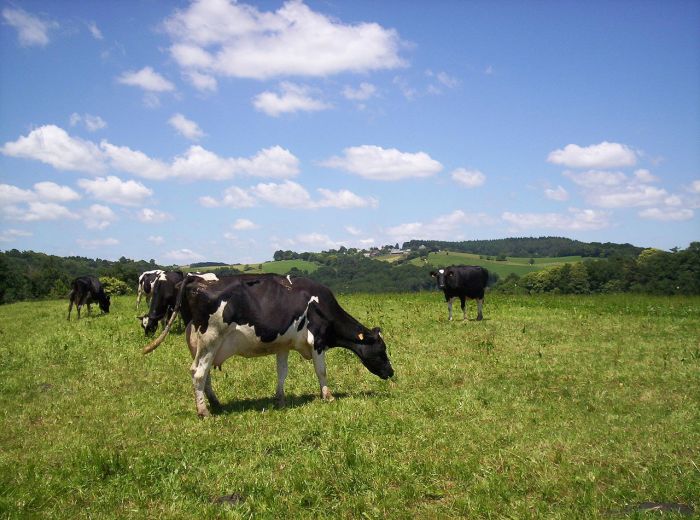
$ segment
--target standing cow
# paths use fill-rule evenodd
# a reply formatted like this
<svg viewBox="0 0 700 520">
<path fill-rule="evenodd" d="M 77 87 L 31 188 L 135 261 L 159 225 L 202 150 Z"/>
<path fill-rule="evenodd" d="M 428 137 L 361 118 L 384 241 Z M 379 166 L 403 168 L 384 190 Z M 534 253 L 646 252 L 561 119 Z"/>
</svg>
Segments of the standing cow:
<svg viewBox="0 0 700 520">
<path fill-rule="evenodd" d="M 103 313 L 109 313 L 110 303 L 110 297 L 105 293 L 102 285 L 97 278 L 90 276 L 84 276 L 74 279 L 71 285 L 72 289 L 69 295 L 69 306 L 67 319 L 70 320 L 70 316 L 73 305 L 75 304 L 77 308 L 78 319 L 80 319 L 81 306 L 87 305 L 88 315 L 92 314 L 90 306 L 93 302 L 97 302 Z"/>
<path fill-rule="evenodd" d="M 171 316 L 175 307 L 178 293 L 178 284 L 183 281 L 184 277 L 182 271 L 162 271 L 159 275 L 153 282 L 150 289 L 151 297 L 149 312 L 145 315 L 138 317 L 147 336 L 154 333 L 158 326 L 158 322 L 162 322 L 164 327 Z"/>
<path fill-rule="evenodd" d="M 291 350 L 295 350 L 306 359 L 312 359 L 323 400 L 334 400 L 326 382 L 325 350 L 338 345 L 354 352 L 369 371 L 383 379 L 394 375 L 379 328 L 368 329 L 342 309 L 329 288 L 306 278 L 295 278 L 267 274 L 223 277 L 218 280 L 208 281 L 196 276 L 188 276 L 181 286 L 175 311 L 179 310 L 186 325 L 186 338 L 193 360 L 191 369 L 197 412 L 202 417 L 210 415 L 205 400 L 205 394 L 211 406 L 220 406 L 212 388 L 210 371 L 212 366 L 220 366 L 230 356 L 255 357 L 275 354 L 277 359 L 277 404 L 282 407 L 285 401 L 284 384 L 288 370 L 288 355 Z M 152 352 L 165 338 L 173 321 L 172 317 L 163 333 L 144 349 L 144 353 Z"/>
<path fill-rule="evenodd" d="M 136 307 L 138 311 L 142 297 L 145 293 L 146 303 L 150 304 L 152 286 L 153 282 L 165 271 L 159 269 L 146 271 L 139 276 L 138 285 Z"/>
<path fill-rule="evenodd" d="M 458 297 L 461 303 L 461 307 L 463 314 L 463 319 L 466 320 L 466 299 L 476 299 L 478 312 L 477 318 L 480 322 L 483 318 L 482 312 L 485 289 L 487 285 L 489 273 L 485 268 L 478 266 L 451 266 L 431 272 L 431 276 L 436 277 L 438 288 L 443 290 L 448 307 L 449 320 L 452 321 L 452 302 L 454 298 Z"/>
</svg>

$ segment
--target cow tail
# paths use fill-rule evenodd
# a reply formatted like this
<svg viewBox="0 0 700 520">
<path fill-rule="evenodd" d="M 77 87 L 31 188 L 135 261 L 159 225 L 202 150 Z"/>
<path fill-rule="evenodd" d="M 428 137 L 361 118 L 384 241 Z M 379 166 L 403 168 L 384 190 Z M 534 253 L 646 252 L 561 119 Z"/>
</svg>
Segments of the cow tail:
<svg viewBox="0 0 700 520">
<path fill-rule="evenodd" d="M 144 355 L 149 353 L 156 349 L 166 338 L 180 310 L 187 283 L 196 278 L 192 276 L 187 276 L 183 281 L 179 289 L 175 307 L 169 320 L 161 334 L 154 340 L 146 346 L 144 347 L 143 352 Z"/>
</svg>

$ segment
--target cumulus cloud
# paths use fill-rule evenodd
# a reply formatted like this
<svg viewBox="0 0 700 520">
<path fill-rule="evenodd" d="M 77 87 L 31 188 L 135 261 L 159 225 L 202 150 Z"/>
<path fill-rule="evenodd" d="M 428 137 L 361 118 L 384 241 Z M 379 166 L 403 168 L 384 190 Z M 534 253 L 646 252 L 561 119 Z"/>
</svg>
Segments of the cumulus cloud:
<svg viewBox="0 0 700 520">
<path fill-rule="evenodd" d="M 8 7 L 3 9 L 2 15 L 5 22 L 17 30 L 20 45 L 25 47 L 34 46 L 45 46 L 50 42 L 49 33 L 51 30 L 60 27 L 57 22 L 42 19 L 27 12 L 19 8 L 14 8 Z"/>
<path fill-rule="evenodd" d="M 557 186 L 557 188 L 545 188 L 545 194 L 546 198 L 553 200 L 560 201 L 565 201 L 569 199 L 569 195 L 565 188 L 561 186 Z"/>
<path fill-rule="evenodd" d="M 281 178 L 293 177 L 299 173 L 299 160 L 288 150 L 276 145 L 259 151 L 251 157 L 222 157 L 198 145 L 192 145 L 182 154 L 168 162 L 150 157 L 143 152 L 124 146 L 118 146 L 103 140 L 97 145 L 92 142 L 73 137 L 60 127 L 45 125 L 12 142 L 7 142 L 0 148 L 0 152 L 8 156 L 41 161 L 58 169 L 96 174 L 112 169 L 149 179 L 161 180 L 169 178 L 179 178 L 185 180 L 225 180 L 237 175 L 248 175 L 258 177 Z"/>
<path fill-rule="evenodd" d="M 165 238 L 161 236 L 157 235 L 152 235 L 147 238 L 147 240 L 157 246 L 163 245 L 165 242 Z"/>
<path fill-rule="evenodd" d="M 23 237 L 28 237 L 33 235 L 32 233 L 24 230 L 12 229 L 7 229 L 0 232 L 0 242 L 11 242 Z"/>
<path fill-rule="evenodd" d="M 626 145 L 604 141 L 604 142 L 586 147 L 582 147 L 575 144 L 570 144 L 561 149 L 552 151 L 548 156 L 547 161 L 551 163 L 561 165 L 572 168 L 579 168 L 602 169 L 635 166 L 637 159 L 637 153 Z"/>
<path fill-rule="evenodd" d="M 163 27 L 173 40 L 170 50 L 172 58 L 187 72 L 197 72 L 204 75 L 267 79 L 284 76 L 312 76 L 319 77 L 348 72 L 364 72 L 400 67 L 406 65 L 398 53 L 401 44 L 398 34 L 375 23 L 344 24 L 312 10 L 300 0 L 289 0 L 275 12 L 262 12 L 252 5 L 225 0 L 197 0 L 184 9 L 178 9 L 164 21 Z"/>
<path fill-rule="evenodd" d="M 67 202 L 80 199 L 80 195 L 68 186 L 62 186 L 50 181 L 45 181 L 34 184 L 34 192 L 39 199 L 47 201 L 62 202 Z"/>
<path fill-rule="evenodd" d="M 679 208 L 667 207 L 661 208 L 655 207 L 643 210 L 639 212 L 639 216 L 646 219 L 664 221 L 680 221 L 689 220 L 694 217 L 694 211 L 686 208 Z"/>
<path fill-rule="evenodd" d="M 117 216 L 110 207 L 98 204 L 93 204 L 84 213 L 84 220 L 85 226 L 89 229 L 103 230 L 117 220 Z"/>
<path fill-rule="evenodd" d="M 0 184 L 0 209 L 7 218 L 24 221 L 40 221 L 78 218 L 77 216 L 66 207 L 57 203 L 69 202 L 81 198 L 72 188 L 47 181 L 34 184 L 33 191 L 6 184 Z"/>
<path fill-rule="evenodd" d="M 78 215 L 72 212 L 65 206 L 51 202 L 46 202 L 35 201 L 28 202 L 26 207 L 10 206 L 5 207 L 3 211 L 8 218 L 16 220 L 28 222 L 61 220 L 66 219 L 77 219 Z"/>
<path fill-rule="evenodd" d="M 402 152 L 396 149 L 386 149 L 372 145 L 362 145 L 362 146 L 346 148 L 343 156 L 335 156 L 321 163 L 325 167 L 341 169 L 368 179 L 390 181 L 395 181 L 410 178 L 422 178 L 432 176 L 442 170 L 442 164 L 432 158 L 427 154 L 423 152 L 412 153 Z"/>
<path fill-rule="evenodd" d="M 629 184 L 613 190 L 596 190 L 588 192 L 585 199 L 591 204 L 599 207 L 610 208 L 619 208 L 645 206 L 649 206 L 661 203 L 669 197 L 669 193 L 664 189 L 646 185 Z"/>
<path fill-rule="evenodd" d="M 168 122 L 176 131 L 188 139 L 194 141 L 198 140 L 205 135 L 196 122 L 188 119 L 183 115 L 179 113 L 177 113 L 170 118 Z"/>
<path fill-rule="evenodd" d="M 385 234 L 393 241 L 401 242 L 416 239 L 453 240 L 462 236 L 482 226 L 489 226 L 495 223 L 494 219 L 483 213 L 469 214 L 461 210 L 456 210 L 450 213 L 439 216 L 428 222 L 412 222 L 402 224 L 385 229 Z"/>
<path fill-rule="evenodd" d="M 263 201 L 279 207 L 300 209 L 298 208 L 312 208 L 314 204 L 307 190 L 299 184 L 292 181 L 286 181 L 283 183 L 261 183 L 251 188 L 251 193 L 257 198 Z"/>
<path fill-rule="evenodd" d="M 5 155 L 13 157 L 37 160 L 50 165 L 57 169 L 90 173 L 102 173 L 105 169 L 102 153 L 94 143 L 70 136 L 65 130 L 54 125 L 46 125 L 33 130 L 26 136 L 22 136 L 15 141 L 5 143 L 0 150 Z"/>
<path fill-rule="evenodd" d="M 224 195 L 221 204 L 227 206 L 235 208 L 243 208 L 252 207 L 257 204 L 256 199 L 246 191 L 236 186 L 231 186 L 224 191 Z M 214 200 L 215 205 L 219 205 L 219 203 Z"/>
<path fill-rule="evenodd" d="M 696 180 L 692 181 L 688 189 L 691 193 L 700 194 L 700 180 Z"/>
<path fill-rule="evenodd" d="M 173 250 L 165 253 L 164 256 L 170 260 L 180 264 L 186 264 L 198 261 L 204 260 L 205 256 L 186 248 L 182 248 L 184 249 Z"/>
<path fill-rule="evenodd" d="M 347 209 L 365 207 L 378 207 L 378 202 L 375 198 L 371 197 L 364 198 L 346 189 L 336 191 L 320 188 L 316 191 L 320 192 L 321 198 L 315 205 L 319 207 L 332 207 L 340 209 Z"/>
<path fill-rule="evenodd" d="M 284 82 L 280 84 L 280 94 L 266 91 L 258 95 L 254 98 L 253 103 L 256 109 L 272 117 L 276 117 L 284 113 L 292 113 L 302 111 L 319 111 L 331 108 L 331 105 L 320 100 L 314 99 L 310 88 L 288 82 Z"/>
<path fill-rule="evenodd" d="M 28 202 L 35 200 L 38 196 L 31 190 L 26 190 L 13 185 L 5 184 L 0 184 L 0 207 Z"/>
<path fill-rule="evenodd" d="M 377 95 L 377 89 L 373 84 L 366 82 L 362 82 L 357 89 L 349 86 L 344 87 L 342 91 L 343 96 L 347 99 L 355 101 L 364 101 L 369 99 Z"/>
<path fill-rule="evenodd" d="M 568 213 L 520 213 L 504 212 L 500 217 L 506 222 L 510 224 L 513 231 L 537 230 L 550 229 L 572 231 L 595 230 L 605 228 L 609 226 L 609 215 L 607 212 L 590 209 L 584 209 L 570 208 Z"/>
<path fill-rule="evenodd" d="M 260 227 L 249 219 L 240 218 L 235 221 L 233 225 L 232 224 L 233 229 L 240 231 L 247 230 L 254 230 Z"/>
<path fill-rule="evenodd" d="M 115 176 L 109 176 L 107 177 L 100 177 L 93 179 L 82 179 L 78 180 L 78 185 L 86 191 L 91 196 L 95 199 L 126 206 L 136 206 L 142 204 L 144 200 L 152 195 L 152 191 L 139 182 L 131 180 L 127 181 L 123 181 L 119 178 Z"/>
<path fill-rule="evenodd" d="M 148 92 L 158 93 L 175 91 L 175 87 L 172 83 L 156 72 L 151 67 L 147 66 L 137 71 L 128 71 L 121 74 L 117 79 L 118 82 L 125 85 L 138 87 Z"/>
<path fill-rule="evenodd" d="M 144 208 L 137 212 L 136 216 L 139 221 L 146 223 L 161 223 L 171 219 L 172 217 L 169 213 L 161 211 L 148 208 Z"/>
<path fill-rule="evenodd" d="M 468 188 L 475 188 L 483 185 L 486 180 L 486 176 L 481 171 L 475 170 L 469 170 L 462 168 L 458 168 L 451 173 L 451 178 L 457 183 Z"/>
<path fill-rule="evenodd" d="M 107 123 L 99 116 L 88 114 L 81 115 L 77 113 L 73 113 L 70 117 L 70 125 L 75 126 L 81 123 L 83 123 L 88 131 L 93 132 L 101 129 L 106 127 Z"/>
</svg>

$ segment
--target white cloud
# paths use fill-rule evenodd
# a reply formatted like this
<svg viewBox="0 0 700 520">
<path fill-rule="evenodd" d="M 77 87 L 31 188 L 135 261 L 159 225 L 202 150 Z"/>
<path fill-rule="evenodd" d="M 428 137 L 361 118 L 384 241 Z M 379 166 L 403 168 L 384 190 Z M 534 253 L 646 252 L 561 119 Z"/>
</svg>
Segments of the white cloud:
<svg viewBox="0 0 700 520">
<path fill-rule="evenodd" d="M 650 183 L 657 182 L 659 179 L 655 176 L 647 169 L 639 169 L 634 172 L 635 180 L 641 183 Z"/>
<path fill-rule="evenodd" d="M 279 207 L 290 208 L 297 208 L 301 209 L 315 207 L 307 190 L 297 183 L 290 181 L 286 181 L 283 183 L 261 183 L 251 188 L 251 193 L 259 199 Z"/>
<path fill-rule="evenodd" d="M 319 207 L 334 207 L 340 209 L 347 209 L 365 207 L 378 207 L 378 201 L 372 197 L 364 198 L 348 190 L 344 189 L 338 191 L 334 191 L 322 188 L 316 190 L 321 194 L 322 198 L 315 205 Z"/>
<path fill-rule="evenodd" d="M 251 220 L 240 218 L 235 221 L 233 225 L 232 224 L 233 229 L 240 231 L 247 230 L 252 230 L 257 229 L 260 227 Z"/>
<path fill-rule="evenodd" d="M 76 241 L 79 245 L 85 249 L 94 249 L 102 247 L 107 247 L 119 245 L 119 240 L 112 238 L 107 238 L 105 239 L 77 239 Z"/>
<path fill-rule="evenodd" d="M 96 204 L 92 204 L 88 210 L 84 211 L 84 219 L 85 226 L 89 229 L 103 230 L 117 220 L 117 216 L 112 209 L 107 206 Z"/>
<path fill-rule="evenodd" d="M 362 234 L 362 231 L 357 228 L 353 226 L 348 226 L 350 225 L 346 226 L 345 225 L 345 230 L 349 233 L 354 236 L 358 236 Z"/>
<path fill-rule="evenodd" d="M 80 199 L 80 195 L 69 187 L 59 185 L 54 182 L 46 181 L 34 184 L 34 192 L 38 198 L 45 201 L 62 202 L 67 202 Z"/>
<path fill-rule="evenodd" d="M 137 212 L 136 216 L 141 222 L 148 223 L 161 223 L 171 219 L 172 217 L 169 213 L 161 211 L 148 208 L 144 208 Z"/>
<path fill-rule="evenodd" d="M 557 188 L 545 188 L 545 194 L 546 198 L 553 200 L 560 201 L 565 201 L 569 199 L 569 195 L 565 188 L 561 186 L 557 186 Z"/>
<path fill-rule="evenodd" d="M 246 208 L 255 206 L 257 203 L 253 196 L 241 188 L 235 186 L 231 186 L 225 190 L 221 205 L 229 206 L 235 208 Z M 212 202 L 206 196 L 199 200 L 203 205 L 207 206 L 207 204 Z M 219 205 L 219 203 L 214 200 L 215 204 Z M 203 199 L 208 199 L 205 201 L 201 200 Z"/>
<path fill-rule="evenodd" d="M 51 202 L 32 201 L 28 203 L 26 208 L 22 208 L 15 206 L 8 206 L 4 208 L 4 212 L 7 217 L 11 219 L 29 222 L 42 221 L 48 221 L 68 219 L 78 219 L 77 215 L 64 206 Z"/>
<path fill-rule="evenodd" d="M 554 164 L 562 165 L 573 168 L 586 168 L 599 169 L 624 167 L 633 166 L 637 160 L 637 153 L 626 145 L 604 141 L 604 142 L 586 147 L 581 147 L 575 144 L 570 144 L 561 149 L 553 151 L 548 155 L 547 161 Z"/>
<path fill-rule="evenodd" d="M 16 141 L 5 143 L 0 150 L 3 154 L 13 157 L 33 159 L 50 165 L 59 170 L 67 170 L 91 173 L 99 173 L 105 170 L 102 152 L 94 143 L 70 136 L 62 128 L 52 125 L 46 125 L 33 130 L 26 136 L 20 137 Z"/>
<path fill-rule="evenodd" d="M 234 160 L 236 172 L 258 177 L 280 178 L 284 178 L 296 176 L 299 172 L 299 160 L 290 151 L 278 146 L 263 149 L 254 156 L 250 158 L 240 158 Z"/>
<path fill-rule="evenodd" d="M 700 194 L 700 180 L 695 180 L 693 181 L 692 181 L 689 187 L 689 191 L 692 193 Z"/>
<path fill-rule="evenodd" d="M 594 230 L 605 228 L 609 226 L 608 216 L 610 215 L 606 212 L 589 209 L 584 209 L 570 208 L 568 214 L 558 213 L 520 213 L 504 212 L 501 216 L 502 219 L 510 224 L 513 231 L 553 229 L 571 231 Z"/>
<path fill-rule="evenodd" d="M 194 141 L 198 140 L 205 135 L 196 122 L 187 119 L 184 115 L 177 113 L 170 118 L 168 122 L 176 131 L 188 139 Z"/>
<path fill-rule="evenodd" d="M 591 170 L 592 171 L 580 172 L 565 171 L 563 175 L 570 179 L 574 183 L 585 188 L 608 188 L 621 185 L 627 181 L 627 177 L 624 173 L 620 172 L 601 171 Z"/>
<path fill-rule="evenodd" d="M 410 222 L 387 228 L 385 233 L 391 242 L 400 242 L 415 239 L 456 240 L 477 228 L 495 224 L 494 219 L 483 213 L 469 214 L 461 210 L 456 210 L 450 213 L 439 216 L 428 222 Z"/>
<path fill-rule="evenodd" d="M 194 70 L 209 75 L 266 79 L 282 76 L 313 76 L 320 77 L 347 72 L 364 72 L 400 67 L 406 65 L 397 53 L 401 43 L 397 33 L 374 23 L 345 24 L 313 11 L 301 1 L 288 1 L 276 12 L 262 12 L 252 5 L 222 0 L 199 0 L 191 3 L 186 9 L 178 9 L 163 24 L 166 32 L 174 39 L 170 51 L 174 60 L 186 71 Z"/>
<path fill-rule="evenodd" d="M 14 241 L 19 238 L 33 236 L 31 232 L 15 229 L 6 229 L 0 233 L 0 242 L 10 242 Z"/>
<path fill-rule="evenodd" d="M 314 233 L 303 234 L 295 236 L 295 242 L 306 246 L 312 249 L 337 249 L 345 243 L 331 240 L 329 236 L 324 234 L 314 232 Z"/>
<path fill-rule="evenodd" d="M 150 235 L 147 239 L 147 240 L 155 245 L 159 246 L 164 244 L 166 242 L 165 241 L 164 237 L 158 235 L 156 236 Z"/>
<path fill-rule="evenodd" d="M 586 196 L 586 200 L 591 204 L 599 207 L 610 208 L 617 208 L 647 206 L 655 205 L 663 202 L 669 195 L 666 190 L 646 185 L 630 184 L 625 186 L 614 189 L 604 190 L 596 190 L 589 192 Z"/>
<path fill-rule="evenodd" d="M 272 117 L 276 117 L 284 113 L 292 113 L 302 111 L 319 111 L 331 108 L 331 105 L 317 99 L 311 98 L 311 89 L 307 87 L 287 82 L 280 83 L 280 94 L 268 91 L 263 92 L 254 98 L 253 103 L 256 109 Z"/>
<path fill-rule="evenodd" d="M 162 180 L 172 175 L 169 166 L 160 160 L 152 159 L 142 152 L 133 150 L 124 146 L 116 146 L 106 141 L 102 141 L 100 145 L 101 148 L 114 169 L 149 179 L 153 179 Z"/>
<path fill-rule="evenodd" d="M 89 23 L 88 24 L 88 28 L 92 36 L 97 40 L 103 40 L 103 35 L 101 31 L 98 27 L 96 23 L 94 21 Z"/>
<path fill-rule="evenodd" d="M 125 72 L 118 77 L 117 81 L 122 84 L 138 87 L 146 91 L 157 93 L 174 91 L 175 87 L 172 83 L 156 72 L 152 68 L 147 66 L 137 71 L 129 71 Z"/>
<path fill-rule="evenodd" d="M 169 259 L 177 263 L 184 264 L 192 263 L 192 262 L 204 260 L 204 256 L 189 249 L 183 248 L 184 249 L 173 250 L 165 253 L 164 256 Z"/>
<path fill-rule="evenodd" d="M 377 92 L 376 88 L 373 84 L 366 82 L 362 82 L 357 89 L 348 86 L 344 87 L 342 93 L 345 98 L 350 100 L 357 101 L 364 101 L 372 97 L 376 96 Z"/>
<path fill-rule="evenodd" d="M 90 114 L 81 115 L 77 113 L 73 113 L 70 117 L 70 125 L 75 126 L 82 122 L 85 126 L 88 131 L 93 132 L 101 129 L 106 127 L 107 123 L 99 116 L 95 116 Z"/>
<path fill-rule="evenodd" d="M 424 152 L 412 153 L 402 152 L 396 149 L 386 149 L 372 145 L 362 145 L 362 146 L 346 148 L 342 157 L 333 157 L 323 162 L 322 166 L 342 169 L 369 179 L 378 180 L 394 181 L 409 178 L 419 178 L 432 176 L 442 170 L 443 166 Z"/>
<path fill-rule="evenodd" d="M 438 94 L 442 93 L 442 87 L 446 87 L 450 89 L 456 88 L 460 83 L 458 79 L 451 76 L 443 71 L 436 73 L 430 70 L 426 70 L 426 75 L 431 78 L 437 79 L 437 84 L 432 84 L 428 86 L 428 93 L 434 94 Z"/>
<path fill-rule="evenodd" d="M 35 200 L 37 196 L 32 190 L 25 190 L 13 185 L 5 184 L 0 184 L 0 207 L 28 202 Z"/>
<path fill-rule="evenodd" d="M 2 14 L 4 19 L 7 24 L 15 28 L 18 32 L 19 43 L 23 46 L 46 46 L 49 42 L 49 31 L 58 27 L 58 22 L 43 20 L 19 8 L 8 8 L 3 9 Z"/>
<path fill-rule="evenodd" d="M 121 205 L 134 206 L 142 204 L 144 200 L 152 195 L 152 191 L 139 182 L 131 180 L 127 181 L 123 181 L 119 178 L 115 176 L 110 176 L 106 177 L 99 177 L 93 180 L 89 179 L 79 179 L 77 184 L 94 198 L 100 200 Z"/>
<path fill-rule="evenodd" d="M 665 221 L 679 221 L 688 220 L 694 217 L 694 211 L 690 209 L 680 208 L 668 208 L 670 207 L 662 208 L 655 207 L 643 210 L 639 212 L 639 216 L 646 219 Z"/>
<path fill-rule="evenodd" d="M 486 177 L 483 173 L 477 170 L 467 170 L 463 168 L 458 168 L 451 173 L 452 179 L 459 184 L 468 188 L 473 188 L 481 186 L 485 183 Z"/>
</svg>

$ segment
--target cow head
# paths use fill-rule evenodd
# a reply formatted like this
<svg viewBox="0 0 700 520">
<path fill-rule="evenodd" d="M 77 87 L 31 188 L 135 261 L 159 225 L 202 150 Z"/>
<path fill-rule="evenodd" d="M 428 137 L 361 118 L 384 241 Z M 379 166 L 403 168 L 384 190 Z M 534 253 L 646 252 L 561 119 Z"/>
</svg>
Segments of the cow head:
<svg viewBox="0 0 700 520">
<path fill-rule="evenodd" d="M 394 375 L 394 371 L 392 367 L 386 351 L 386 346 L 382 337 L 379 327 L 358 333 L 357 339 L 359 343 L 356 343 L 356 352 L 364 366 L 372 373 L 383 379 L 386 379 Z"/>
<path fill-rule="evenodd" d="M 449 268 L 442 268 L 436 271 L 433 271 L 430 273 L 432 277 L 436 278 L 437 284 L 439 289 L 443 289 L 447 286 L 453 285 L 455 274 L 453 270 Z"/>
<path fill-rule="evenodd" d="M 158 325 L 158 320 L 152 318 L 148 315 L 138 316 L 137 318 L 140 322 L 146 336 L 152 336 L 157 329 Z"/>
<path fill-rule="evenodd" d="M 103 313 L 109 313 L 110 305 L 110 296 L 104 293 L 99 297 L 98 302 L 99 306 Z"/>
</svg>

